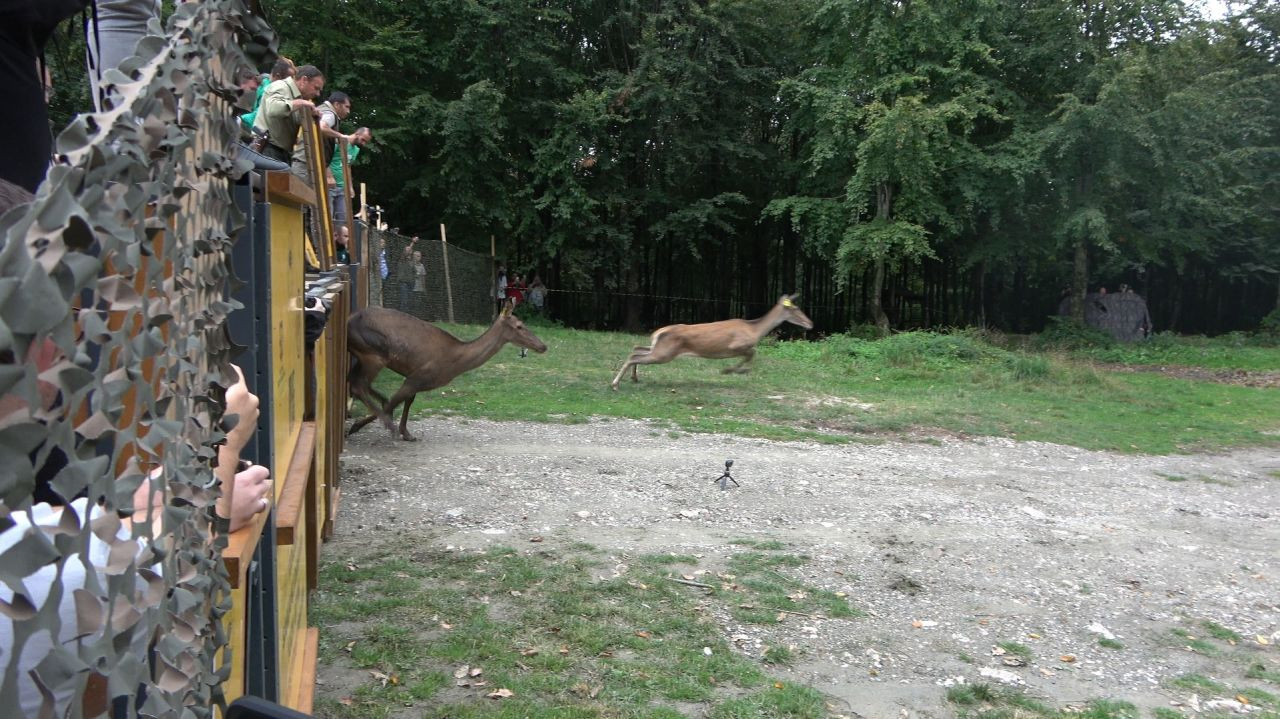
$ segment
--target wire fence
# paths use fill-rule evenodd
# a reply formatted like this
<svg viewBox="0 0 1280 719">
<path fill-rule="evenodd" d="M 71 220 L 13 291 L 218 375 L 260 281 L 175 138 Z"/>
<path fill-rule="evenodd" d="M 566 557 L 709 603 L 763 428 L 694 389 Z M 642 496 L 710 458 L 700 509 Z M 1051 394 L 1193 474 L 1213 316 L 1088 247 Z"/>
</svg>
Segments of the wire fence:
<svg viewBox="0 0 1280 719">
<path fill-rule="evenodd" d="M 440 240 L 411 238 L 391 231 L 375 231 L 372 236 L 372 253 L 376 259 L 371 269 L 371 302 L 401 311 L 427 321 L 472 324 L 486 324 L 492 321 L 496 308 L 492 258 L 465 250 Z"/>
</svg>

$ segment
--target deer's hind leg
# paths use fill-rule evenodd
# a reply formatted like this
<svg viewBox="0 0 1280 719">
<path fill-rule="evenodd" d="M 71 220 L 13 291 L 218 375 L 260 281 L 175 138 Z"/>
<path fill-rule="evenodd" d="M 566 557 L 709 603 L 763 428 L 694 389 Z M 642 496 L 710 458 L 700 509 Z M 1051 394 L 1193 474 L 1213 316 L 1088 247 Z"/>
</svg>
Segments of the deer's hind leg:
<svg viewBox="0 0 1280 719">
<path fill-rule="evenodd" d="M 369 358 L 353 354 L 354 361 L 348 375 L 348 383 L 351 394 L 361 400 L 370 410 L 371 414 L 355 422 L 348 432 L 348 436 L 352 435 L 377 418 L 387 401 L 386 397 L 371 386 L 373 379 L 383 367 L 375 361 L 371 362 Z"/>
<path fill-rule="evenodd" d="M 611 384 L 612 389 L 617 390 L 621 379 L 630 367 L 633 372 L 633 381 L 638 381 L 638 377 L 635 370 L 638 358 L 647 355 L 652 349 L 647 346 L 636 346 L 626 360 L 613 380 Z"/>
<path fill-rule="evenodd" d="M 404 441 L 417 441 L 408 431 L 407 423 L 412 403 L 417 394 L 422 391 L 430 388 L 427 384 L 407 377 L 404 382 L 394 395 L 385 403 L 384 408 L 387 429 L 391 431 L 394 436 L 395 430 L 392 421 L 396 407 L 404 403 L 399 424 L 399 434 Z"/>
</svg>

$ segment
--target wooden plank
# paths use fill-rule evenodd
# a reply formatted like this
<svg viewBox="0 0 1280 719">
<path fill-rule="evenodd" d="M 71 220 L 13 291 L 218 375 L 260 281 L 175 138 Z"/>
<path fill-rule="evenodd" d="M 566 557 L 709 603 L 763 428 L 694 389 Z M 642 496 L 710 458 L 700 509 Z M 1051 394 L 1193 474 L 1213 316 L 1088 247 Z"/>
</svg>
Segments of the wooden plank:
<svg viewBox="0 0 1280 719">
<path fill-rule="evenodd" d="M 224 563 L 227 569 L 232 589 L 237 589 L 243 585 L 249 565 L 251 561 L 270 513 L 265 511 L 257 513 L 249 524 L 228 536 L 228 544 L 222 555 Z"/>
<path fill-rule="evenodd" d="M 316 427 L 315 422 L 303 422 L 290 462 L 288 474 L 285 478 L 277 509 L 276 523 L 277 535 L 277 545 L 291 545 L 295 543 L 295 531 L 299 524 L 309 482 L 315 453 Z"/>
<path fill-rule="evenodd" d="M 287 171 L 270 171 L 265 173 L 268 202 L 283 202 L 297 206 L 307 205 L 316 206 L 316 191 L 295 175 Z"/>
<path fill-rule="evenodd" d="M 337 511 L 341 498 L 341 487 L 336 487 L 332 490 L 328 516 L 324 525 L 322 536 L 326 541 L 332 537 L 336 528 L 336 517 Z"/>
<path fill-rule="evenodd" d="M 318 660 L 318 650 L 319 632 L 318 628 L 307 628 L 305 635 L 305 642 L 301 670 L 293 708 L 304 714 L 309 714 L 313 712 Z"/>
</svg>

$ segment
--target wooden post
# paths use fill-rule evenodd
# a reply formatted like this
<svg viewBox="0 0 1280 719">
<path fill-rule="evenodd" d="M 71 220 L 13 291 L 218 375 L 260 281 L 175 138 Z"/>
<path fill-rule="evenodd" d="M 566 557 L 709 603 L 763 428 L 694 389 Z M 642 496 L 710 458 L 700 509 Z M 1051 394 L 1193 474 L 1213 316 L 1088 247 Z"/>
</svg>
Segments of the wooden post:
<svg viewBox="0 0 1280 719">
<path fill-rule="evenodd" d="M 496 241 L 495 236 L 491 233 L 491 238 L 490 287 L 488 291 L 491 305 L 497 307 L 496 300 Z"/>
<path fill-rule="evenodd" d="M 445 224 L 440 224 L 440 231 L 442 243 L 442 248 L 444 275 L 446 298 L 447 316 L 448 322 L 455 323 L 454 309 L 448 259 L 448 249 Z"/>
</svg>

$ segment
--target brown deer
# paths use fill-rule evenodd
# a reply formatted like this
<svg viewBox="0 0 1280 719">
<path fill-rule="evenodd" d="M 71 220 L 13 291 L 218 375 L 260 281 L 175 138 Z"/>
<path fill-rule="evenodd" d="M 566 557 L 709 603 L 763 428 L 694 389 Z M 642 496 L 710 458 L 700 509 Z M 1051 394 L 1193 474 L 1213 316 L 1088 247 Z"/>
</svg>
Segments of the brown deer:
<svg viewBox="0 0 1280 719">
<path fill-rule="evenodd" d="M 347 322 L 348 349 L 353 358 L 348 380 L 351 394 L 361 399 L 374 413 L 353 423 L 348 435 L 353 434 L 375 419 L 381 418 L 385 427 L 394 434 L 393 417 L 396 407 L 404 403 L 399 425 L 399 434 L 406 442 L 415 440 L 406 429 L 411 402 L 419 392 L 432 390 L 446 385 L 459 375 L 482 365 L 508 343 L 541 353 L 546 351 L 546 345 L 512 314 L 509 306 L 502 310 L 492 326 L 476 340 L 464 342 L 429 323 L 394 309 L 371 307 L 353 314 Z M 385 366 L 406 378 L 397 392 L 389 399 L 373 388 L 372 382 Z"/>
<path fill-rule="evenodd" d="M 782 296 L 774 307 L 763 316 L 754 320 L 735 319 L 691 325 L 678 324 L 663 327 L 651 333 L 649 346 L 636 346 L 612 381 L 612 389 L 617 390 L 621 379 L 629 367 L 632 371 L 632 380 L 638 382 L 638 365 L 667 363 L 680 356 L 691 355 L 712 359 L 743 357 L 739 364 L 721 370 L 725 374 L 749 372 L 757 345 L 762 338 L 783 322 L 790 322 L 806 329 L 812 329 L 813 323 L 794 302 L 796 294 Z"/>
</svg>

